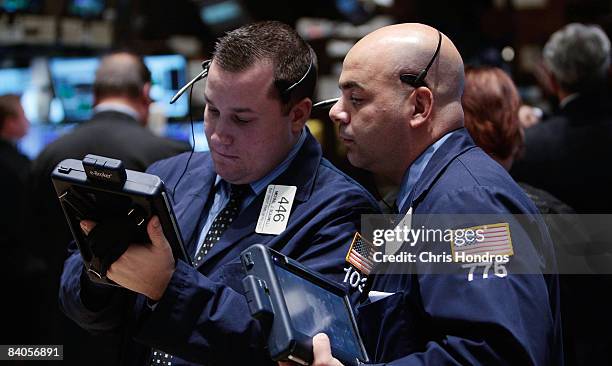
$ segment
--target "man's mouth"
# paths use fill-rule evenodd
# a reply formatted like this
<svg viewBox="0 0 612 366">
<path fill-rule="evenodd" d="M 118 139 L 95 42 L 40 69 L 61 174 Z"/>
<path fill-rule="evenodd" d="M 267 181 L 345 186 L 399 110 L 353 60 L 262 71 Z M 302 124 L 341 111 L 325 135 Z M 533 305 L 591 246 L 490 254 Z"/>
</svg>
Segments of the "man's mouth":
<svg viewBox="0 0 612 366">
<path fill-rule="evenodd" d="M 212 152 L 217 155 L 223 158 L 228 159 L 237 159 L 238 157 L 239 156 L 223 153 L 222 153 L 216 150 L 212 149 L 211 148 L 211 152 Z"/>
</svg>

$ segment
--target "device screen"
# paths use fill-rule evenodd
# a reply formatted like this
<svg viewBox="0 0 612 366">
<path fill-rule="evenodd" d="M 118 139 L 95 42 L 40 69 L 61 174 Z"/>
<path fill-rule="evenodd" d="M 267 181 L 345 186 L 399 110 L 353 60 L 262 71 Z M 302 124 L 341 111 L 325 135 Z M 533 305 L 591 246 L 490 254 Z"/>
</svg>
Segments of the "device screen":
<svg viewBox="0 0 612 366">
<path fill-rule="evenodd" d="M 277 265 L 277 276 L 281 286 L 287 307 L 295 330 L 311 337 L 321 332 L 326 333 L 331 341 L 332 349 L 340 350 L 346 354 L 353 355 L 357 358 L 362 358 L 361 350 L 348 312 L 350 311 L 343 297 L 337 295 Z"/>
</svg>

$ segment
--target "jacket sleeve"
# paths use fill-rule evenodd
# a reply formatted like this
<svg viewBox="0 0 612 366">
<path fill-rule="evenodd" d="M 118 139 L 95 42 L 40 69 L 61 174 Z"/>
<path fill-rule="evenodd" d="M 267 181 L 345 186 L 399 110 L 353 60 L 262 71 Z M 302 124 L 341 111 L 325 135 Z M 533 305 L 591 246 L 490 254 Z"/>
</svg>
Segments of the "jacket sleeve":
<svg viewBox="0 0 612 366">
<path fill-rule="evenodd" d="M 506 264 L 486 263 L 469 264 L 453 263 L 421 264 L 410 291 L 400 292 L 397 299 L 388 301 L 394 309 L 383 310 L 389 315 L 386 322 L 396 328 L 395 337 L 378 338 L 379 344 L 389 347 L 389 343 L 401 342 L 402 329 L 422 321 L 425 325 L 419 328 L 427 334 L 411 335 L 422 340 L 422 347 L 409 354 L 401 351 L 401 346 L 391 352 L 395 356 L 387 359 L 388 365 L 489 364 L 520 364 L 543 365 L 562 363 L 562 350 L 560 332 L 559 297 L 557 277 L 554 273 L 554 256 L 546 228 L 538 215 L 526 214 L 514 216 L 510 213 L 529 212 L 518 208 L 508 195 L 481 188 L 471 188 L 443 196 L 426 211 L 440 213 L 455 213 L 441 218 L 439 226 L 453 229 L 466 228 L 503 221 L 508 223 L 514 253 Z M 429 248 L 420 248 L 421 251 L 430 251 L 435 254 L 451 253 L 449 243 L 436 244 Z M 360 312 L 360 316 L 374 316 L 364 305 L 365 313 Z M 377 311 L 382 306 L 375 303 L 371 304 Z M 474 216 L 473 211 L 488 214 Z M 382 329 L 371 323 L 371 329 Z M 415 313 L 421 312 L 420 319 Z"/>
<path fill-rule="evenodd" d="M 227 264 L 220 275 L 215 278 L 209 278 L 181 261 L 177 262 L 176 270 L 162 298 L 154 310 L 146 313 L 143 317 L 136 339 L 139 341 L 190 361 L 213 365 L 248 364 L 265 364 L 271 362 L 270 357 L 266 349 L 267 339 L 258 322 L 252 318 L 245 298 L 241 292 L 236 291 L 226 284 L 227 280 L 224 276 L 236 271 L 243 272 L 237 257 L 235 262 Z M 307 235 L 304 231 L 291 238 L 298 243 L 285 243 L 282 252 L 334 280 L 340 281 L 344 275 L 343 269 L 344 259 L 352 238 L 360 223 L 360 213 L 371 213 L 375 209 L 362 196 L 359 201 L 355 201 L 351 204 L 346 203 L 324 212 L 313 212 L 317 217 L 317 224 L 311 227 Z M 294 248 L 288 253 L 285 248 Z"/>
<path fill-rule="evenodd" d="M 83 261 L 73 241 L 69 248 L 70 256 L 66 259 L 60 282 L 59 305 L 64 313 L 81 327 L 93 333 L 118 333 L 125 325 L 125 317 L 127 312 L 132 306 L 134 295 L 125 289 L 96 284 L 89 280 L 84 271 Z"/>
</svg>

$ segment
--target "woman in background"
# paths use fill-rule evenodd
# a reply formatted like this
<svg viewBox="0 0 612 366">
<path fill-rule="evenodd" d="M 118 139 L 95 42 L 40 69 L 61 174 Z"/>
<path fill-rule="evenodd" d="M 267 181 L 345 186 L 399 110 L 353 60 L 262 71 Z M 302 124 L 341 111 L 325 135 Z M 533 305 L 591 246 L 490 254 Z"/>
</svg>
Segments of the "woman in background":
<svg viewBox="0 0 612 366">
<path fill-rule="evenodd" d="M 477 145 L 509 171 L 523 144 L 523 134 L 519 119 L 520 98 L 515 85 L 509 76 L 501 69 L 492 67 L 467 68 L 464 93 L 462 101 L 465 117 L 465 125 Z M 574 210 L 547 192 L 522 183 L 519 184 L 544 216 L 555 246 L 559 272 L 576 274 L 597 273 L 596 265 L 608 265 L 609 261 L 605 255 L 588 255 L 590 240 L 577 217 Z M 597 322 L 588 315 L 593 313 L 591 308 L 598 298 L 597 289 L 607 288 L 606 279 L 599 276 L 560 275 L 563 332 L 565 360 L 565 365 L 581 365 L 589 363 L 593 345 L 602 341 L 593 338 L 590 329 L 599 327 Z M 609 323 L 611 318 L 608 312 L 596 312 L 601 322 Z"/>
</svg>

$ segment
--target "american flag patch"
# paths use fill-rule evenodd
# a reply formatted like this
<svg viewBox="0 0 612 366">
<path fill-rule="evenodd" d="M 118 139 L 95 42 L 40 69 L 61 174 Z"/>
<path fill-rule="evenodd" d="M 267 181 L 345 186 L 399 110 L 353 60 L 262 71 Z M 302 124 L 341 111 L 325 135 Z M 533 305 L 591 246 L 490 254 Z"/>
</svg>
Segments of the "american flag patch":
<svg viewBox="0 0 612 366">
<path fill-rule="evenodd" d="M 373 263 L 374 249 L 373 244 L 364 239 L 358 232 L 356 232 L 346 257 L 346 261 L 351 264 L 363 274 L 368 276 L 373 267 Z"/>
<path fill-rule="evenodd" d="M 497 255 L 506 255 L 510 256 L 514 255 L 510 231 L 508 222 L 477 226 L 463 229 L 455 230 L 455 234 L 459 231 L 463 231 L 463 240 L 459 240 L 460 236 L 456 234 L 457 236 L 453 235 L 453 239 L 451 244 L 452 258 L 458 258 L 457 254 L 462 253 L 466 255 L 482 255 L 489 254 L 490 256 Z M 477 234 L 471 240 L 466 240 L 465 233 L 470 230 Z"/>
</svg>

